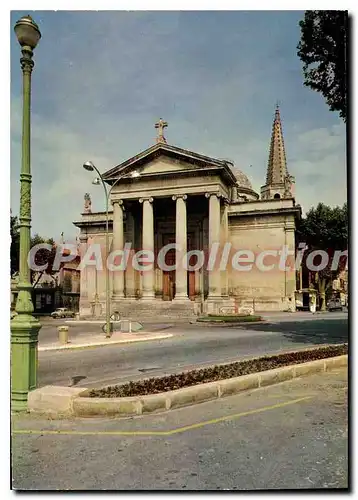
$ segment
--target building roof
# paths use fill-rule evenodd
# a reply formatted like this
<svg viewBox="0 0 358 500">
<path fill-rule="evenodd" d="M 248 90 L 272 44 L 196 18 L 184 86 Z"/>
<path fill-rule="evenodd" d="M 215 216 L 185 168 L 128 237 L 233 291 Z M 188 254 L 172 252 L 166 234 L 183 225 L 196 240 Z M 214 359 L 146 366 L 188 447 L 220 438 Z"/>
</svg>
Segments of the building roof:
<svg viewBox="0 0 358 500">
<path fill-rule="evenodd" d="M 202 168 L 218 168 L 225 172 L 228 179 L 231 183 L 235 183 L 235 178 L 230 167 L 231 167 L 228 161 L 207 156 L 200 154 L 162 142 L 159 142 L 113 168 L 103 174 L 104 180 L 110 183 L 114 181 L 119 175 L 124 176 L 132 170 L 161 155 L 175 157 Z"/>
<path fill-rule="evenodd" d="M 248 189 L 253 190 L 252 184 L 244 172 L 232 164 L 231 169 L 234 175 L 237 180 L 237 184 L 241 187 L 247 188 Z"/>
</svg>

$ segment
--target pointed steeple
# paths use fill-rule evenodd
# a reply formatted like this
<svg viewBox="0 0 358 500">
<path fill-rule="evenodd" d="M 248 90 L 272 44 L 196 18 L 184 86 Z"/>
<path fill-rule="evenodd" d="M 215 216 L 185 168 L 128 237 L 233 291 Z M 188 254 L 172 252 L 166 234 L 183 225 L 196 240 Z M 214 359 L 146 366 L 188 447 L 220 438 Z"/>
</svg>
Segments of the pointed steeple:
<svg viewBox="0 0 358 500">
<path fill-rule="evenodd" d="M 279 106 L 277 105 L 273 124 L 270 147 L 268 165 L 267 169 L 266 184 L 274 184 L 284 182 L 284 178 L 288 175 L 282 128 Z"/>
<path fill-rule="evenodd" d="M 289 198 L 293 197 L 293 192 L 291 188 L 294 178 L 288 174 L 281 119 L 280 114 L 279 106 L 277 103 L 276 107 L 272 130 L 266 179 L 266 184 L 261 189 L 261 199 L 284 198 Z"/>
</svg>

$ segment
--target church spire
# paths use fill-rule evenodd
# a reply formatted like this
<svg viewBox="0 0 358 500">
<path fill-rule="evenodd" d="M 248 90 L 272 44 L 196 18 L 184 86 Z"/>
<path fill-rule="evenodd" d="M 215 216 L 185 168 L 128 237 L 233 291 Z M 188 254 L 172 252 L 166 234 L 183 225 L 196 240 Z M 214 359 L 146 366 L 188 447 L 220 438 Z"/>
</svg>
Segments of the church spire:
<svg viewBox="0 0 358 500">
<path fill-rule="evenodd" d="M 266 184 L 275 184 L 284 182 L 284 178 L 288 175 L 282 128 L 279 106 L 277 102 L 272 131 L 268 163 L 266 180 Z"/>
<path fill-rule="evenodd" d="M 277 102 L 272 129 L 266 180 L 266 184 L 261 189 L 261 199 L 284 198 L 290 198 L 294 196 L 291 188 L 294 181 L 293 177 L 289 175 L 287 168 L 286 156 L 285 151 L 279 105 Z"/>
</svg>

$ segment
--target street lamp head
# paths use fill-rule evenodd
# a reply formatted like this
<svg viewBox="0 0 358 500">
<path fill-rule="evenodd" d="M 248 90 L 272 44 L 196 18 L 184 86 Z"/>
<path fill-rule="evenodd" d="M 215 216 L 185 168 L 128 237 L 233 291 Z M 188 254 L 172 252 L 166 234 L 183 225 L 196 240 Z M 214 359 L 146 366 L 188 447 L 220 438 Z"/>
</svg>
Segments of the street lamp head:
<svg viewBox="0 0 358 500">
<path fill-rule="evenodd" d="M 37 45 L 41 37 L 41 34 L 37 24 L 33 20 L 29 15 L 23 17 L 17 21 L 14 28 L 18 41 L 21 46 L 28 46 L 33 50 Z"/>
<path fill-rule="evenodd" d="M 94 179 L 93 178 L 92 184 L 95 185 L 100 185 L 101 183 L 100 179 L 97 177 Z"/>
<path fill-rule="evenodd" d="M 83 164 L 83 168 L 88 171 L 94 171 L 94 164 L 90 161 L 88 161 Z"/>
</svg>

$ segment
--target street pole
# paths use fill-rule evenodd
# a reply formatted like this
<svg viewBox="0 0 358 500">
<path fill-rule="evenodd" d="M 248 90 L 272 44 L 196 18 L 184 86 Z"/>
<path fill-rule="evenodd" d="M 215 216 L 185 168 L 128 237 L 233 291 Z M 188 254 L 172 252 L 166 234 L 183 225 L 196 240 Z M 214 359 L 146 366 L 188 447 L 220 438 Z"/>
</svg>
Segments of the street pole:
<svg viewBox="0 0 358 500">
<path fill-rule="evenodd" d="M 106 187 L 101 174 L 100 175 L 101 181 L 105 191 L 106 201 L 106 243 L 105 241 L 106 249 L 106 278 L 105 282 L 106 286 L 106 338 L 111 338 L 110 323 L 110 300 L 109 277 L 109 269 L 107 260 L 109 255 L 109 209 L 108 204 L 109 206 L 109 194 Z M 113 231 L 113 222 L 112 224 L 112 233 Z"/>
<path fill-rule="evenodd" d="M 105 193 L 106 205 L 106 228 L 105 235 L 106 259 L 105 272 L 106 304 L 106 338 L 111 338 L 110 317 L 110 298 L 109 275 L 109 270 L 108 266 L 107 261 L 109 254 L 109 200 L 110 194 L 113 188 L 120 179 L 119 178 L 114 182 L 109 191 L 108 191 L 102 175 L 97 168 L 92 162 L 88 161 L 82 166 L 88 171 L 95 171 L 98 175 L 98 183 L 95 179 L 94 184 L 102 184 Z"/>
<path fill-rule="evenodd" d="M 97 267 L 95 270 L 95 296 L 94 298 L 95 304 L 98 304 L 99 300 L 98 293 L 98 284 Z"/>
<path fill-rule="evenodd" d="M 105 242 L 106 250 L 106 277 L 105 281 L 106 293 L 106 338 L 111 338 L 110 317 L 110 298 L 109 275 L 109 270 L 107 261 L 109 254 L 109 201 L 110 195 L 113 189 L 116 185 L 121 179 L 121 177 L 119 177 L 114 181 L 109 190 L 108 191 L 104 180 L 102 175 L 92 161 L 88 161 L 83 164 L 83 168 L 88 171 L 94 171 L 98 174 L 98 178 L 94 179 L 93 184 L 97 185 L 101 183 L 104 189 L 106 201 L 106 238 Z M 137 177 L 141 175 L 136 171 L 131 177 Z M 114 230 L 114 219 L 112 222 L 112 234 Z"/>
<path fill-rule="evenodd" d="M 23 76 L 23 118 L 22 141 L 22 161 L 20 179 L 21 188 L 20 193 L 20 214 L 19 218 L 20 236 L 20 249 L 18 295 L 15 308 L 17 314 L 11 322 L 11 411 L 22 411 L 27 409 L 28 392 L 36 388 L 37 382 L 37 362 L 38 334 L 41 327 L 40 323 L 32 314 L 34 310 L 31 294 L 32 290 L 30 269 L 28 262 L 28 256 L 30 249 L 31 208 L 31 187 L 30 140 L 31 123 L 30 119 L 31 111 L 31 75 L 34 64 L 32 59 L 33 51 L 41 36 L 39 29 L 30 16 L 25 16 L 17 22 L 14 29 L 21 47 L 22 56 L 20 60 Z"/>
</svg>

